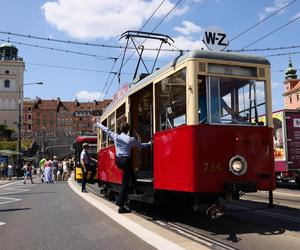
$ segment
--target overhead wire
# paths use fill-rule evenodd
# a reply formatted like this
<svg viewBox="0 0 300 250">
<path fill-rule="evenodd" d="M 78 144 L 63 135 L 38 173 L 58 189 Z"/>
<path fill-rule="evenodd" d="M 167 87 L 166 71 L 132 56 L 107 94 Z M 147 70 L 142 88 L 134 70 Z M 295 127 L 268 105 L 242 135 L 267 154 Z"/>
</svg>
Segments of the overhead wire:
<svg viewBox="0 0 300 250">
<path fill-rule="evenodd" d="M 44 46 L 39 45 L 35 44 L 24 43 L 24 42 L 13 41 L 9 39 L 0 39 L 0 41 L 9 42 L 11 42 L 15 44 L 32 47 L 43 49 L 48 49 L 48 50 L 61 52 L 74 54 L 86 56 L 94 57 L 100 60 L 110 60 L 115 58 L 109 57 L 107 57 L 99 55 L 87 53 L 76 51 L 62 49 L 50 47 Z"/>
<path fill-rule="evenodd" d="M 173 7 L 160 21 L 152 30 L 150 33 L 150 34 L 154 32 L 161 24 L 171 13 L 182 1 L 183 0 L 179 0 Z M 123 66 L 127 64 L 128 62 L 136 52 L 135 50 L 128 58 L 123 65 Z M 145 42 L 147 39 L 146 37 L 141 44 Z M 111 84 L 109 87 L 110 89 Z"/>
<path fill-rule="evenodd" d="M 263 57 L 270 57 L 283 56 L 287 55 L 300 54 L 300 52 L 298 51 L 294 51 L 296 52 L 292 52 L 280 53 L 274 54 L 266 55 Z"/>
<path fill-rule="evenodd" d="M 231 39 L 229 42 L 231 42 L 241 36 L 257 26 L 276 14 L 289 6 L 297 1 L 298 0 L 294 0 L 290 2 L 285 5 L 281 8 L 274 12 L 268 16 L 267 16 L 264 18 L 259 22 L 251 26 L 245 30 L 241 32 Z"/>
<path fill-rule="evenodd" d="M 299 48 L 300 46 L 300 45 L 293 45 L 291 46 L 284 46 L 278 47 L 268 48 L 264 48 L 248 49 L 244 49 L 243 52 L 255 52 L 266 51 L 281 50 L 292 49 Z M 225 50 L 228 52 L 238 52 L 241 50 Z"/>
<path fill-rule="evenodd" d="M 141 27 L 139 30 L 140 32 L 143 29 L 150 20 L 155 14 L 165 1 L 166 0 L 162 0 L 160 3 L 151 14 L 145 22 Z M 115 63 L 113 64 L 112 71 L 114 67 L 117 60 L 121 57 L 122 53 L 121 52 L 115 61 Z M 103 94 L 105 89 L 105 88 L 107 84 L 108 80 L 110 76 L 111 75 L 109 75 L 106 82 L 105 86 L 102 91 Z M 105 95 L 106 97 L 106 93 L 107 95 L 109 89 L 112 84 L 112 82 L 111 82 Z M 116 74 L 114 74 L 113 81 L 116 76 Z M 119 69 L 119 73 L 120 71 L 122 69 Z M 125 54 L 125 51 L 124 52 Z"/>
<path fill-rule="evenodd" d="M 277 28 L 263 36 L 253 42 L 250 43 L 242 48 L 243 49 L 238 50 L 239 52 L 241 51 L 245 51 L 243 50 L 253 45 L 267 37 L 272 34 L 273 34 L 283 28 L 287 26 L 293 22 L 298 21 L 296 20 L 300 19 L 300 15 L 299 15 L 283 25 Z"/>
<path fill-rule="evenodd" d="M 111 71 L 106 71 L 102 70 L 92 69 L 77 67 L 66 66 L 60 65 L 46 64 L 30 62 L 26 62 L 26 65 L 40 66 L 44 67 L 48 67 L 61 69 L 74 70 L 79 71 L 77 70 L 83 71 L 94 72 L 98 73 L 102 73 L 106 74 L 115 73 Z M 133 73 L 124 72 L 124 74 L 133 75 Z"/>
<path fill-rule="evenodd" d="M 47 38 L 39 36 L 31 35 L 26 35 L 18 33 L 4 31 L 0 31 L 0 34 L 5 34 L 5 35 L 22 37 L 27 38 L 41 40 L 55 42 L 70 44 L 83 45 L 88 46 L 92 46 L 110 48 L 115 48 L 120 49 L 125 48 L 122 46 L 115 45 L 101 44 L 85 42 L 81 42 L 69 40 L 55 39 L 51 38 Z"/>
</svg>

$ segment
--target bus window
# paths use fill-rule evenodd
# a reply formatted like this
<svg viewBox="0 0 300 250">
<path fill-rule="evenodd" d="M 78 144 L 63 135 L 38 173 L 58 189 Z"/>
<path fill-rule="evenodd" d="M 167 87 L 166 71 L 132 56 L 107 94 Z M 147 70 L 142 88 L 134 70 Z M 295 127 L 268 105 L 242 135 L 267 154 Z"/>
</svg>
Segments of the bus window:
<svg viewBox="0 0 300 250">
<path fill-rule="evenodd" d="M 115 123 L 116 121 L 115 116 L 115 112 L 113 112 L 108 118 L 108 129 L 113 132 L 115 132 Z M 110 138 L 108 138 L 108 146 L 111 145 L 115 144 L 114 143 L 112 139 Z"/>
<path fill-rule="evenodd" d="M 265 82 L 247 79 L 243 79 L 219 77 L 209 77 L 209 84 L 207 85 L 209 89 L 209 107 L 210 123 L 234 124 L 261 125 L 258 121 L 258 117 L 265 114 L 266 110 L 265 103 Z"/>
<path fill-rule="evenodd" d="M 100 130 L 102 134 L 101 148 L 105 148 L 107 145 L 107 134 L 103 132 L 103 131 L 101 128 Z M 105 126 L 107 126 L 107 120 L 103 120 L 105 121 L 102 121 L 102 124 Z"/>
<path fill-rule="evenodd" d="M 126 122 L 125 109 L 125 102 L 123 105 L 116 110 L 116 125 L 117 133 L 120 133 L 121 128 L 122 124 L 124 124 Z"/>
<path fill-rule="evenodd" d="M 155 87 L 156 109 L 156 131 L 164 130 L 176 127 L 186 123 L 186 68 L 179 71 L 157 83 Z"/>
</svg>

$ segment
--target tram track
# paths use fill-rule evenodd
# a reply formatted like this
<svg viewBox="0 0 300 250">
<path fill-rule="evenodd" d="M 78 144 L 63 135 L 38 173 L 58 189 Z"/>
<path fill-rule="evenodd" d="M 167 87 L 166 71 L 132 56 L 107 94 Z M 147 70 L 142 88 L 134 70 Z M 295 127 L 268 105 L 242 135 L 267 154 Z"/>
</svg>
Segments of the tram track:
<svg viewBox="0 0 300 250">
<path fill-rule="evenodd" d="M 164 222 L 157 220 L 156 223 L 161 226 L 179 234 L 199 243 L 204 245 L 212 249 L 236 250 L 239 248 L 236 248 L 224 243 L 223 242 L 207 236 L 198 232 L 196 232 L 176 223 L 168 222 Z"/>
<path fill-rule="evenodd" d="M 219 240 L 217 240 L 213 238 L 192 230 L 184 226 L 177 223 L 160 220 L 155 220 L 153 215 L 151 219 L 154 223 L 166 229 L 176 233 L 189 239 L 196 242 L 206 246 L 210 248 L 210 249 L 227 250 L 237 250 L 238 248 L 233 247 Z M 87 183 L 87 187 L 88 191 L 98 196 L 99 196 L 99 188 L 95 187 L 94 185 L 88 184 Z M 143 217 L 145 217 L 146 216 L 141 213 L 134 211 L 138 214 Z M 147 214 L 147 216 L 152 216 L 148 214 Z"/>
<path fill-rule="evenodd" d="M 225 204 L 228 209 L 226 215 L 222 219 L 211 221 L 203 214 L 194 214 L 184 210 L 171 209 L 163 207 L 150 206 L 142 203 L 133 204 L 134 213 L 155 224 L 165 229 L 188 239 L 192 241 L 203 245 L 211 249 L 251 249 L 251 243 L 256 235 L 282 234 L 286 231 L 297 231 L 300 223 L 300 217 L 297 210 L 290 208 L 286 212 L 287 206 L 275 205 L 275 209 L 270 209 L 255 200 L 255 196 L 250 200 L 241 200 L 239 203 Z M 87 187 L 90 192 L 99 196 L 99 189 L 97 185 L 92 185 L 88 184 Z M 258 240 L 261 247 L 265 244 L 258 238 Z M 272 244 L 271 241 L 267 244 Z"/>
</svg>

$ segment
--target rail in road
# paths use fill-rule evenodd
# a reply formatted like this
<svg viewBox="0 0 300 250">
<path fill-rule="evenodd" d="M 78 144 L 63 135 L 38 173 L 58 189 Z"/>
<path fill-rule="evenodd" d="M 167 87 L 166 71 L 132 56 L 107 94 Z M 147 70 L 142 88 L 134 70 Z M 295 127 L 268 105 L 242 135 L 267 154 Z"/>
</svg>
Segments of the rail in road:
<svg viewBox="0 0 300 250">
<path fill-rule="evenodd" d="M 213 249 L 292 249 L 299 250 L 300 240 L 300 190 L 294 190 L 278 189 L 274 194 L 274 199 L 275 207 L 271 209 L 267 207 L 268 198 L 268 194 L 264 192 L 259 192 L 244 196 L 242 200 L 234 202 L 230 204 L 226 204 L 225 216 L 215 221 L 211 221 L 202 214 L 179 210 L 162 208 L 140 204 L 133 208 L 135 213 L 161 226 L 202 244 Z M 88 185 L 89 190 L 99 196 L 99 190 L 97 186 L 93 185 Z"/>
</svg>

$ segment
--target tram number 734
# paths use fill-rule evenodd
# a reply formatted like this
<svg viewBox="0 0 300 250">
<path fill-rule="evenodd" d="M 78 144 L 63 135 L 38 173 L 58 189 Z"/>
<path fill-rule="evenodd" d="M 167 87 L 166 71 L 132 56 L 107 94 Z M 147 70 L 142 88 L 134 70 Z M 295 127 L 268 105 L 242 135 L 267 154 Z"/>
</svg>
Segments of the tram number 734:
<svg viewBox="0 0 300 250">
<path fill-rule="evenodd" d="M 218 172 L 222 171 L 221 165 L 220 163 L 210 162 L 204 162 L 203 164 L 204 168 L 204 172 Z"/>
</svg>

